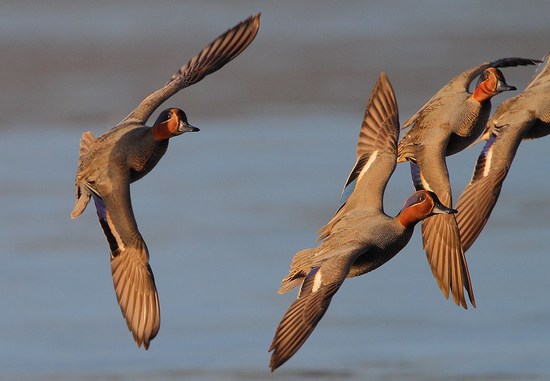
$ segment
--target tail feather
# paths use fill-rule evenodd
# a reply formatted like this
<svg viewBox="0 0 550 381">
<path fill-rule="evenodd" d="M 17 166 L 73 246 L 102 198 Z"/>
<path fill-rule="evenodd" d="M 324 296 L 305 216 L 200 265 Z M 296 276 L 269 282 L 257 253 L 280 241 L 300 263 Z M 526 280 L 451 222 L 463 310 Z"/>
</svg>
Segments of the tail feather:
<svg viewBox="0 0 550 381">
<path fill-rule="evenodd" d="M 83 189 L 77 185 L 76 188 L 76 194 L 77 192 L 75 205 L 71 213 L 71 219 L 75 219 L 82 214 L 90 200 L 91 196 L 90 192 L 86 189 Z"/>
<path fill-rule="evenodd" d="M 96 140 L 92 132 L 91 131 L 87 131 L 82 134 L 82 136 L 80 141 L 79 160 L 79 166 L 81 165 L 82 159 L 87 153 L 92 143 Z"/>
<path fill-rule="evenodd" d="M 85 209 L 90 200 L 91 196 L 90 191 L 84 186 L 79 185 L 77 179 L 76 190 L 76 200 L 75 205 L 71 213 L 71 219 L 76 219 Z M 83 159 L 88 153 L 90 146 L 94 143 L 96 139 L 91 131 L 85 131 L 82 135 L 80 142 L 79 156 L 78 165 L 80 170 L 81 164 L 82 166 Z"/>
<path fill-rule="evenodd" d="M 281 286 L 277 293 L 283 294 L 293 289 L 302 283 L 303 279 L 311 270 L 315 264 L 314 262 L 315 254 L 318 248 L 308 248 L 300 251 L 294 255 L 288 275 L 281 281 Z"/>
</svg>

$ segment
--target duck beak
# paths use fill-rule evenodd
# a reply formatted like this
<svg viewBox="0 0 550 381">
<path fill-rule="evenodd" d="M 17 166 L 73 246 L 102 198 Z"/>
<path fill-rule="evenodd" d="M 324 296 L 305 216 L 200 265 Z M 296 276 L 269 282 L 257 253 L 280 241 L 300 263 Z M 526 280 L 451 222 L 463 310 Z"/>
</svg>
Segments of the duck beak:
<svg viewBox="0 0 550 381">
<path fill-rule="evenodd" d="M 498 80 L 496 89 L 498 92 L 509 91 L 513 91 L 518 89 L 514 86 L 509 85 L 504 82 L 505 81 Z"/>
<path fill-rule="evenodd" d="M 178 129 L 180 133 L 191 132 L 196 132 L 200 131 L 200 129 L 189 124 L 190 123 L 183 122 L 179 125 Z"/>
<path fill-rule="evenodd" d="M 445 207 L 445 206 L 438 201 L 437 201 L 434 206 L 433 210 L 432 211 L 433 214 L 455 214 L 459 212 L 455 209 Z"/>
</svg>

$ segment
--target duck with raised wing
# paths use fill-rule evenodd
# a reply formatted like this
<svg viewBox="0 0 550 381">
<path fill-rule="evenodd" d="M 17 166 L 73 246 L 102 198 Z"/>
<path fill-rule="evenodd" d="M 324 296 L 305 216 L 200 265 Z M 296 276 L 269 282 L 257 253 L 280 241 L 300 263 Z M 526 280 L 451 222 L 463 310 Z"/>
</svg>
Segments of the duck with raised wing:
<svg viewBox="0 0 550 381">
<path fill-rule="evenodd" d="M 275 333 L 270 349 L 272 353 L 270 367 L 273 371 L 291 358 L 305 342 L 327 310 L 332 298 L 346 278 L 362 275 L 379 267 L 395 256 L 410 241 L 416 222 L 435 214 L 456 212 L 441 205 L 435 193 L 423 190 L 416 192 L 408 198 L 399 214 L 395 217 L 387 216 L 383 210 L 383 195 L 388 181 L 396 166 L 397 146 L 399 131 L 398 111 L 394 92 L 386 75 L 382 72 L 367 104 L 358 140 L 356 162 L 346 182 L 341 207 L 327 225 L 320 230 L 321 244 L 317 247 L 300 251 L 294 256 L 289 273 L 283 280 L 279 293 L 284 293 L 301 284 L 298 296 L 284 315 Z"/>
<path fill-rule="evenodd" d="M 537 60 L 518 58 L 504 58 L 490 62 L 484 63 L 465 71 L 454 78 L 430 99 L 418 112 L 403 124 L 403 128 L 412 127 L 402 138 L 398 147 L 398 162 L 410 161 L 413 180 L 416 190 L 425 189 L 435 192 L 446 207 L 452 207 L 452 196 L 449 177 L 446 164 L 446 157 L 461 151 L 474 142 L 482 133 L 490 113 L 492 97 L 504 91 L 515 90 L 515 87 L 506 84 L 503 73 L 497 68 L 522 65 L 535 65 Z M 456 304 L 467 308 L 467 301 L 463 292 L 466 288 L 471 305 L 475 306 L 467 263 L 462 249 L 455 215 L 440 215 L 422 222 L 423 245 L 434 276 L 445 297 L 451 292 Z M 479 79 L 473 93 L 468 92 L 470 85 L 479 75 Z"/>
<path fill-rule="evenodd" d="M 486 141 L 478 160 L 471 180 L 462 193 L 457 204 L 457 208 L 460 212 L 457 216 L 457 222 L 463 250 L 467 251 L 478 237 L 487 222 L 500 194 L 501 189 L 521 141 L 543 137 L 550 134 L 550 58 L 547 54 L 535 75 L 522 93 L 501 103 L 487 124 L 481 140 Z"/>
<path fill-rule="evenodd" d="M 177 92 L 200 81 L 207 75 L 217 71 L 240 54 L 254 39 L 259 29 L 260 19 L 259 13 L 240 23 L 217 38 L 176 72 L 166 85 L 148 96 L 123 120 L 114 128 L 95 139 L 90 131 L 83 133 L 76 177 L 76 203 L 71 215 L 74 220 L 84 211 L 90 199 L 94 199 L 99 220 L 110 247 L 111 270 L 117 299 L 126 322 L 138 346 L 148 349 L 151 340 L 157 335 L 160 325 L 160 310 L 158 296 L 152 271 L 150 266 L 148 249 L 138 229 L 132 208 L 130 194 L 130 183 L 138 180 L 151 171 L 166 152 L 170 138 L 189 132 L 198 131 L 196 127 L 190 125 L 184 112 L 176 107 L 162 111 L 152 127 L 145 126 L 148 119 L 160 105 Z"/>
</svg>

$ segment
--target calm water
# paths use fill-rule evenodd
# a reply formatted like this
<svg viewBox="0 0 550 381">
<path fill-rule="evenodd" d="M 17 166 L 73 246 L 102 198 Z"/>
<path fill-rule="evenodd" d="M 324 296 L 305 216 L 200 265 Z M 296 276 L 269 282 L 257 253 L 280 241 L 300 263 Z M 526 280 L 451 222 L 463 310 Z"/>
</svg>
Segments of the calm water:
<svg viewBox="0 0 550 381">
<path fill-rule="evenodd" d="M 315 244 L 315 232 L 336 209 L 341 187 L 354 160 L 356 139 L 366 100 L 380 70 L 386 70 L 396 89 L 403 122 L 453 75 L 480 62 L 504 56 L 542 57 L 548 48 L 550 4 L 533 2 L 527 7 L 510 2 L 465 2 L 442 9 L 438 1 L 428 1 L 407 10 L 408 2 L 347 2 L 343 3 L 291 2 L 162 2 L 158 5 L 116 2 L 99 6 L 60 1 L 32 5 L 8 1 L 0 6 L 0 46 L 2 50 L 0 108 L 0 206 L 3 212 L 0 246 L 4 265 L 0 267 L 0 378 L 8 380 L 314 380 L 550 380 L 550 318 L 548 234 L 550 227 L 550 188 L 545 159 L 548 141 L 527 142 L 521 147 L 489 225 L 468 255 L 478 307 L 466 312 L 441 296 L 422 252 L 420 234 L 393 261 L 367 276 L 347 281 L 333 301 L 331 308 L 303 348 L 275 374 L 269 374 L 267 349 L 279 319 L 295 295 L 274 293 L 295 251 Z M 243 55 L 220 72 L 169 100 L 166 104 L 184 107 L 201 132 L 174 139 L 166 156 L 154 171 L 132 187 L 133 204 L 140 229 L 148 244 L 161 300 L 162 328 L 148 352 L 136 348 L 115 301 L 109 267 L 108 248 L 92 207 L 76 221 L 71 221 L 78 142 L 82 131 L 91 130 L 98 135 L 123 118 L 148 92 L 162 84 L 183 63 L 212 38 L 241 19 L 261 10 L 263 23 L 257 39 Z M 407 166 L 398 166 L 385 197 L 386 211 L 393 216 L 412 189 Z M 448 160 L 454 188 L 457 194 L 469 180 L 480 146 Z M 533 72 L 532 68 L 504 69 L 508 82 L 522 88 Z"/>
</svg>

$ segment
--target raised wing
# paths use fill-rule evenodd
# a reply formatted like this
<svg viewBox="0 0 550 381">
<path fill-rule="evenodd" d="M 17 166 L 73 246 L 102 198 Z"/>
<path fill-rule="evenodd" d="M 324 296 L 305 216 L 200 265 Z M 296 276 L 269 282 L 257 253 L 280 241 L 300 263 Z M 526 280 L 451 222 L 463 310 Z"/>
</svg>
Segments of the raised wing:
<svg viewBox="0 0 550 381">
<path fill-rule="evenodd" d="M 221 35 L 187 63 L 179 69 L 165 86 L 146 97 L 120 124 L 128 122 L 144 124 L 155 110 L 165 101 L 177 92 L 200 81 L 206 76 L 218 70 L 239 55 L 254 39 L 259 29 L 260 23 L 260 13 L 238 24 Z"/>
<path fill-rule="evenodd" d="M 114 185 L 112 192 L 102 198 L 95 194 L 93 195 L 100 223 L 109 244 L 111 252 L 111 268 L 114 286 L 118 302 L 129 329 L 132 333 L 138 346 L 144 345 L 145 349 L 148 349 L 150 342 L 158 333 L 160 326 L 160 307 L 153 274 L 149 262 L 149 256 L 147 247 L 140 234 L 132 210 L 128 182 L 121 182 L 119 186 Z"/>
<path fill-rule="evenodd" d="M 503 58 L 481 64 L 465 71 L 454 78 L 448 84 L 449 88 L 459 91 L 468 91 L 472 81 L 484 71 L 490 67 L 498 68 L 505 67 L 536 65 L 542 61 L 539 60 L 522 58 L 518 57 L 509 57 L 507 58 Z"/>
<path fill-rule="evenodd" d="M 372 92 L 366 107 L 357 145 L 356 162 L 345 183 L 341 201 L 341 206 L 329 223 L 319 231 L 319 240 L 327 237 L 335 224 L 348 212 L 359 205 L 363 207 L 383 211 L 383 195 L 387 183 L 396 166 L 397 150 L 397 143 L 399 132 L 399 122 L 397 102 L 390 82 L 386 75 L 382 72 Z"/>
<path fill-rule="evenodd" d="M 527 90 L 536 85 L 539 85 L 546 82 L 550 81 L 550 53 L 547 53 L 543 59 L 542 62 L 539 66 L 529 84 L 527 85 L 526 90 Z"/>
<path fill-rule="evenodd" d="M 425 109 L 429 108 L 432 103 L 435 102 L 449 94 L 454 94 L 465 91 L 468 92 L 471 82 L 485 70 L 490 67 L 496 67 L 494 68 L 515 66 L 534 65 L 542 61 L 517 57 L 510 57 L 508 58 L 502 58 L 490 62 L 486 62 L 465 71 L 455 77 L 446 85 L 442 88 L 429 100 L 410 118 L 404 122 L 402 128 L 404 129 L 410 126 L 415 122 Z"/>
</svg>

